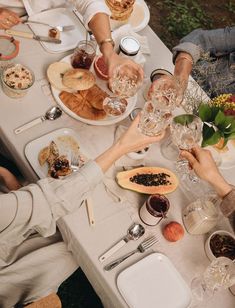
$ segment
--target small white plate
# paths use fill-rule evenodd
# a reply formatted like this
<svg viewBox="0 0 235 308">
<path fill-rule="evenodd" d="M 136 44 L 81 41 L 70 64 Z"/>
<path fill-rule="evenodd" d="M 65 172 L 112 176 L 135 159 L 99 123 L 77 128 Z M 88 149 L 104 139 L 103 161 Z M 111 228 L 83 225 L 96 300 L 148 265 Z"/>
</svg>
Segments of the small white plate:
<svg viewBox="0 0 235 308">
<path fill-rule="evenodd" d="M 119 122 L 126 118 L 131 112 L 134 108 L 136 104 L 137 99 L 137 95 L 127 99 L 128 103 L 126 110 L 122 115 L 118 116 L 111 116 L 107 115 L 104 119 L 100 120 L 91 120 L 84 118 L 81 117 L 72 111 L 67 107 L 64 104 L 61 100 L 59 96 L 60 92 L 62 91 L 58 90 L 52 86 L 51 85 L 51 89 L 54 97 L 59 106 L 63 109 L 63 111 L 75 119 L 78 120 L 87 124 L 101 126 L 111 125 Z M 96 77 L 96 84 L 103 90 L 110 95 L 113 95 L 111 91 L 109 90 L 107 86 L 107 82 L 104 81 Z M 71 55 L 69 55 L 60 60 L 63 62 L 70 63 L 71 61 L 70 62 Z M 93 65 L 91 69 L 95 76 L 97 75 L 94 72 Z"/>
<path fill-rule="evenodd" d="M 132 29 L 134 32 L 138 32 L 142 30 L 148 25 L 150 18 L 150 14 L 149 9 L 145 1 L 141 0 L 136 0 L 134 6 L 133 11 L 130 17 L 127 21 L 119 21 L 111 19 L 110 18 L 110 22 L 112 30 L 114 30 L 119 27 L 127 23 L 131 25 Z"/>
<path fill-rule="evenodd" d="M 158 307 L 165 308 L 184 308 L 188 307 L 191 301 L 191 291 L 179 273 L 168 258 L 164 255 L 160 253 L 154 253 L 149 255 L 120 273 L 117 279 L 117 285 L 120 292 L 130 308 L 154 308 Z"/>
<path fill-rule="evenodd" d="M 83 144 L 81 140 L 78 136 L 75 131 L 69 128 L 63 128 L 56 130 L 42 136 L 28 143 L 25 147 L 25 155 L 31 166 L 40 179 L 47 177 L 48 173 L 48 166 L 46 162 L 42 167 L 39 163 L 38 156 L 40 151 L 45 147 L 49 145 L 51 141 L 55 142 L 59 149 L 59 155 L 65 155 L 70 154 L 76 150 L 76 154 L 81 155 L 86 161 L 89 156 L 84 152 L 84 148 Z M 79 145 L 79 151 L 73 147 L 73 140 Z M 69 142 L 70 137 L 72 140 L 72 142 Z"/>
<path fill-rule="evenodd" d="M 57 44 L 44 42 L 40 42 L 43 47 L 47 51 L 51 53 L 60 53 L 69 50 L 74 49 L 77 45 L 79 41 L 84 40 L 86 36 L 86 32 L 84 27 L 74 13 L 67 8 L 57 8 L 45 11 L 36 14 L 29 17 L 28 21 L 38 21 L 42 22 L 47 23 L 54 26 L 65 25 L 74 25 L 75 27 L 73 30 L 60 32 L 61 44 Z M 29 24 L 29 25 L 33 32 L 37 35 L 48 36 L 48 34 L 50 27 L 44 25 L 36 24 Z"/>
</svg>

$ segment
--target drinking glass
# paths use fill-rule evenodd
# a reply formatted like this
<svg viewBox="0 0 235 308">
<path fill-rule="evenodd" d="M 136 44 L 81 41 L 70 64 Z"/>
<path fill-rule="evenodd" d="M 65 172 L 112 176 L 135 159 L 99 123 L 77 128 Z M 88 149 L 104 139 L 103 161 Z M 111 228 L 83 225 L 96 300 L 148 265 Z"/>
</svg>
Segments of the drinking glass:
<svg viewBox="0 0 235 308">
<path fill-rule="evenodd" d="M 148 95 L 150 99 L 158 105 L 159 109 L 164 110 L 172 111 L 178 106 L 179 106 L 183 99 L 182 85 L 181 84 L 179 80 L 179 79 L 174 76 L 170 75 L 163 75 L 162 77 L 154 81 L 151 87 L 150 88 Z"/>
<path fill-rule="evenodd" d="M 117 115 L 117 116 L 126 111 L 127 103 L 126 99 L 135 95 L 141 86 L 143 82 L 143 77 L 140 70 L 137 69 L 131 65 L 123 64 L 116 67 L 109 81 L 109 86 L 111 90 L 115 96 L 106 98 L 104 102 L 104 109 L 106 113 L 113 116 Z"/>
<path fill-rule="evenodd" d="M 204 273 L 200 276 L 193 279 L 191 283 L 191 286 L 193 298 L 193 302 L 194 304 L 198 303 L 198 307 L 202 307 L 202 301 L 205 301 L 211 297 L 216 292 L 220 290 L 228 288 L 235 284 L 235 263 L 231 259 L 224 257 L 219 257 L 214 260 L 211 263 L 206 269 Z"/>
<path fill-rule="evenodd" d="M 190 151 L 194 146 L 194 145 L 200 141 L 202 132 L 202 122 L 200 118 L 192 114 L 184 114 L 176 116 L 172 120 L 172 122 L 170 127 L 172 142 L 177 146 L 179 150 L 185 150 Z M 194 182 L 198 182 L 198 178 L 189 171 L 188 161 L 183 159 L 178 158 L 176 165 L 176 169 L 182 177 L 182 179 L 189 178 L 189 180 Z"/>
<path fill-rule="evenodd" d="M 144 134 L 148 136 L 155 136 L 159 134 L 170 124 L 172 116 L 171 112 L 164 110 L 159 109 L 157 104 L 152 101 L 147 101 L 144 106 L 141 116 L 139 124 L 139 130 Z"/>
<path fill-rule="evenodd" d="M 110 80 L 109 84 L 112 92 L 117 96 L 122 98 L 126 98 L 134 96 L 137 92 L 141 86 L 143 82 L 143 77 L 140 70 L 128 64 L 124 64 L 120 65 L 115 68 Z"/>
</svg>

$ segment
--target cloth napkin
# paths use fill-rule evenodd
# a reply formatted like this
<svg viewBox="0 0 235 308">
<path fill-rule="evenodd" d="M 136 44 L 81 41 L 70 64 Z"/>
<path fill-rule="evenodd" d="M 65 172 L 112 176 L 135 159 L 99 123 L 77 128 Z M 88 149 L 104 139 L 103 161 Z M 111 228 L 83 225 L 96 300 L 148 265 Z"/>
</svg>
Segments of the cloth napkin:
<svg viewBox="0 0 235 308">
<path fill-rule="evenodd" d="M 143 65 L 146 61 L 144 54 L 150 54 L 150 50 L 147 38 L 146 36 L 142 36 L 134 32 L 130 24 L 126 24 L 118 28 L 112 32 L 112 36 L 114 41 L 115 41 L 116 51 L 118 51 L 118 47 L 122 38 L 125 36 L 132 36 L 138 40 L 140 44 L 140 49 L 137 55 L 137 56 L 134 57 L 134 61 L 138 63 Z"/>
</svg>

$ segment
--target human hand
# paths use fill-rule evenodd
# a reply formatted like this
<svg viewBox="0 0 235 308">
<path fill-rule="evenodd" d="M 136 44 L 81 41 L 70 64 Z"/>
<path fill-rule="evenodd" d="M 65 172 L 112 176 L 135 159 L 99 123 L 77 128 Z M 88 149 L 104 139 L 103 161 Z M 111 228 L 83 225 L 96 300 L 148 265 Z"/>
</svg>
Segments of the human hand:
<svg viewBox="0 0 235 308">
<path fill-rule="evenodd" d="M 164 75 L 161 77 L 153 81 L 149 89 L 147 96 L 149 100 L 151 100 L 158 96 L 162 92 L 166 94 L 165 97 L 169 96 L 173 101 L 171 102 L 177 106 L 181 106 L 180 105 L 183 99 L 183 95 L 185 90 L 185 88 L 176 77 L 168 75 Z"/>
<path fill-rule="evenodd" d="M 230 185 L 228 184 L 220 173 L 212 156 L 210 151 L 205 149 L 203 149 L 197 145 L 191 150 L 191 153 L 187 151 L 181 151 L 181 157 L 187 159 L 190 165 L 199 178 L 200 178 L 206 181 L 212 185 L 220 196 L 222 197 L 226 195 L 231 189 Z"/>
<path fill-rule="evenodd" d="M 128 129 L 121 137 L 118 141 L 118 145 L 121 151 L 122 151 L 122 155 L 131 152 L 135 152 L 143 149 L 147 147 L 151 144 L 158 142 L 163 139 L 165 135 L 165 131 L 156 136 L 152 136 L 152 137 L 145 135 L 140 131 L 138 127 L 140 119 L 140 112 L 135 118 L 131 125 Z"/>
<path fill-rule="evenodd" d="M 21 21 L 18 15 L 12 11 L 11 11 L 7 9 L 0 8 L 0 29 L 9 29 L 20 22 Z"/>
</svg>

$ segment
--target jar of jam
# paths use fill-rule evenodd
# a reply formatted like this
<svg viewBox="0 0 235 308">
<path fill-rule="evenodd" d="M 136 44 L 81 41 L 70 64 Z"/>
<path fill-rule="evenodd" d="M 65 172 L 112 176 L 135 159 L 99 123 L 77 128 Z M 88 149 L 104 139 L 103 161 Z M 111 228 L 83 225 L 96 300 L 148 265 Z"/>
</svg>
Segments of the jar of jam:
<svg viewBox="0 0 235 308">
<path fill-rule="evenodd" d="M 140 209 L 139 215 L 142 221 L 146 224 L 150 226 L 154 226 L 158 224 L 161 220 L 165 218 L 170 206 L 169 200 L 163 195 L 156 194 L 148 197 L 146 201 Z"/>
<path fill-rule="evenodd" d="M 92 63 L 96 54 L 94 46 L 91 42 L 83 40 L 85 41 L 79 41 L 78 45 L 74 51 L 74 52 L 71 58 L 71 65 L 74 67 L 72 68 L 77 68 L 90 69 Z"/>
</svg>

